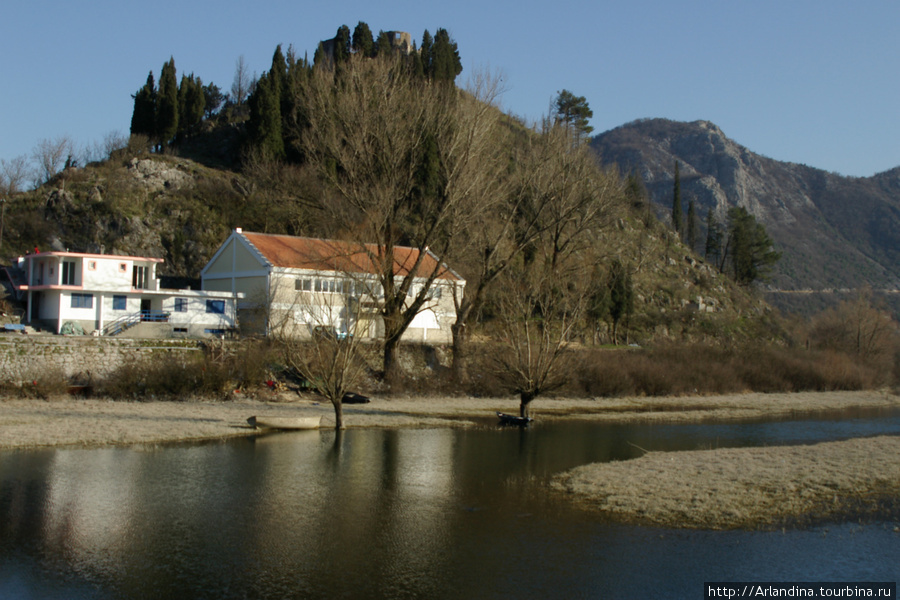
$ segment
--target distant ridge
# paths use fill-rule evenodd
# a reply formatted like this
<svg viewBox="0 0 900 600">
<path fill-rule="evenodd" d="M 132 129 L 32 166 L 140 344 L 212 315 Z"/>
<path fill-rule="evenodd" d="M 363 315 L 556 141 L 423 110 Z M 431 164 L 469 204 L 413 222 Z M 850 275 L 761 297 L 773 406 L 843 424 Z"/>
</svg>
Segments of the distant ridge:
<svg viewBox="0 0 900 600">
<path fill-rule="evenodd" d="M 782 290 L 836 290 L 869 286 L 877 290 L 900 290 L 900 166 L 868 178 L 846 177 L 796 163 L 781 162 L 756 154 L 727 137 L 718 126 L 708 121 L 680 122 L 663 119 L 637 120 L 596 136 L 591 143 L 603 164 L 616 164 L 623 174 L 636 173 L 641 176 L 661 218 L 667 219 L 671 209 L 675 160 L 679 161 L 682 196 L 685 204 L 693 197 L 699 219 L 703 222 L 710 207 L 723 217 L 729 206 L 744 206 L 761 221 L 784 255 L 767 286 Z M 705 223 L 701 222 L 701 239 L 705 239 Z"/>
</svg>

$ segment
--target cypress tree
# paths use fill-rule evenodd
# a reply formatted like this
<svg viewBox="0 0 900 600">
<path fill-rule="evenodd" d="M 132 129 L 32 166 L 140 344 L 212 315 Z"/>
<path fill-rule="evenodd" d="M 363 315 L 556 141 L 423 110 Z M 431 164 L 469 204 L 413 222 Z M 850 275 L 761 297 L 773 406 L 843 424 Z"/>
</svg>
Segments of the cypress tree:
<svg viewBox="0 0 900 600">
<path fill-rule="evenodd" d="M 688 202 L 687 222 L 686 233 L 688 246 L 692 251 L 696 250 L 697 233 L 696 228 L 696 216 L 694 199 L 692 198 Z"/>
<path fill-rule="evenodd" d="M 427 28 L 423 33 L 421 45 L 419 54 L 422 65 L 423 72 L 427 77 L 432 78 L 434 73 L 433 68 L 433 39 Z"/>
<path fill-rule="evenodd" d="M 453 82 L 458 75 L 462 72 L 462 68 L 457 45 L 450 37 L 448 32 L 444 28 L 439 28 L 435 35 L 432 56 L 432 67 L 431 72 L 432 78 L 436 81 L 444 81 Z"/>
<path fill-rule="evenodd" d="M 619 259 L 615 259 L 611 265 L 608 277 L 609 299 L 609 314 L 613 322 L 612 335 L 614 344 L 618 345 L 617 332 L 620 321 L 632 313 L 634 304 L 634 293 L 631 275 Z"/>
<path fill-rule="evenodd" d="M 371 30 L 366 23 L 359 21 L 353 32 L 352 39 L 352 51 L 365 57 L 374 57 L 375 53 L 375 44 Z"/>
<path fill-rule="evenodd" d="M 299 152 L 297 142 L 302 131 L 307 125 L 307 118 L 301 100 L 310 72 L 310 66 L 306 58 L 297 58 L 293 48 L 289 48 L 286 58 L 287 68 L 282 94 L 281 111 L 283 144 L 286 156 L 290 160 L 298 162 L 302 161 L 302 156 Z"/>
<path fill-rule="evenodd" d="M 182 77 L 178 93 L 179 107 L 178 130 L 178 138 L 183 139 L 195 133 L 202 122 L 205 105 L 204 88 L 200 79 L 192 75 Z"/>
<path fill-rule="evenodd" d="M 145 85 L 133 96 L 134 100 L 134 109 L 131 123 L 130 132 L 133 135 L 145 135 L 151 139 L 155 136 L 156 108 L 156 98 L 157 92 L 152 70 L 148 75 Z"/>
<path fill-rule="evenodd" d="M 715 216 L 713 208 L 709 208 L 706 221 L 707 235 L 704 254 L 707 260 L 712 262 L 716 267 L 721 268 L 719 261 L 721 252 L 721 238 L 722 234 L 719 225 Z"/>
<path fill-rule="evenodd" d="M 174 58 L 170 58 L 168 62 L 164 64 L 161 72 L 157 99 L 156 120 L 156 132 L 157 144 L 160 148 L 171 141 L 178 131 L 178 88 Z"/>
<path fill-rule="evenodd" d="M 271 74 L 264 74 L 260 78 L 248 101 L 250 108 L 250 119 L 248 125 L 250 130 L 252 143 L 269 159 L 280 160 L 284 158 L 285 154 L 282 132 L 282 124 L 280 106 L 280 98 L 273 88 Z"/>
<path fill-rule="evenodd" d="M 375 43 L 374 54 L 377 56 L 389 56 L 393 49 L 390 38 L 386 32 L 382 30 L 380 30 Z"/>
<path fill-rule="evenodd" d="M 333 58 L 335 65 L 339 65 L 345 62 L 349 59 L 351 52 L 351 34 L 348 25 L 342 25 L 337 31 L 335 38 L 334 50 L 334 54 Z"/>
<path fill-rule="evenodd" d="M 683 210 L 681 196 L 680 173 L 679 161 L 675 161 L 675 166 L 673 194 L 672 215 L 672 224 L 676 232 L 681 233 L 683 226 Z"/>
</svg>

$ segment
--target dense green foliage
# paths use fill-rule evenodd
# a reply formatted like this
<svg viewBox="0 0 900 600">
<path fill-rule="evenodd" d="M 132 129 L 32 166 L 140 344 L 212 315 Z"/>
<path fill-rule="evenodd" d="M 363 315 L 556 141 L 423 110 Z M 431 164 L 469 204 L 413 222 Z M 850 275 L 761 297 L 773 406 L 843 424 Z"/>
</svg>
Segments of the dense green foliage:
<svg viewBox="0 0 900 600">
<path fill-rule="evenodd" d="M 584 96 L 576 96 L 568 90 L 564 89 L 558 94 L 554 104 L 555 118 L 557 122 L 565 124 L 569 128 L 574 131 L 576 137 L 579 138 L 589 136 L 593 130 L 593 127 L 589 125 L 588 120 L 593 117 L 593 111 L 589 108 L 589 104 Z"/>
<path fill-rule="evenodd" d="M 732 275 L 735 281 L 742 285 L 748 285 L 768 274 L 772 267 L 781 258 L 781 253 L 773 249 L 773 243 L 762 225 L 743 207 L 734 207 L 729 210 L 728 240 L 724 251 L 728 257 Z"/>
</svg>

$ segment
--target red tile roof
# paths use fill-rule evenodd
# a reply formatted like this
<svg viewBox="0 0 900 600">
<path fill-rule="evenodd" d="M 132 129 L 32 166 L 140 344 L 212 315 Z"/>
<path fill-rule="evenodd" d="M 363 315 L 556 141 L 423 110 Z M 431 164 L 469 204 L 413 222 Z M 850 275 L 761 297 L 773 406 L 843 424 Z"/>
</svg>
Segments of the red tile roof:
<svg viewBox="0 0 900 600">
<path fill-rule="evenodd" d="M 248 232 L 244 231 L 239 233 L 268 261 L 275 267 L 354 273 L 368 273 L 375 274 L 381 271 L 378 267 L 379 246 L 374 244 L 357 244 L 342 241 Z M 405 276 L 413 269 L 420 254 L 418 249 L 399 246 L 393 248 L 393 270 L 395 276 Z M 416 271 L 419 276 L 427 277 L 436 269 L 441 269 L 437 278 L 449 280 L 461 280 L 445 263 L 438 264 L 438 259 L 430 252 L 425 253 Z"/>
</svg>

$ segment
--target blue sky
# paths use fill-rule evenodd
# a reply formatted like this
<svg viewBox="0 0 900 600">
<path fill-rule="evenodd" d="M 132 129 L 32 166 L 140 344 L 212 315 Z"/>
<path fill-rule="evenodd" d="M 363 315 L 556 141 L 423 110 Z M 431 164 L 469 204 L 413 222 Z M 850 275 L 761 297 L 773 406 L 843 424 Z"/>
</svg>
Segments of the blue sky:
<svg viewBox="0 0 900 600">
<path fill-rule="evenodd" d="M 900 2 L 896 0 L 753 0 L 515 1 L 394 2 L 380 9 L 375 2 L 232 1 L 159 0 L 149 3 L 115 0 L 86 2 L 33 0 L 10 2 L 4 9 L 0 40 L 3 92 L 0 96 L 0 159 L 28 155 L 39 141 L 66 135 L 81 146 L 99 141 L 111 131 L 128 132 L 133 104 L 130 95 L 143 85 L 150 70 L 157 78 L 162 64 L 172 56 L 179 74 L 192 73 L 228 91 L 237 59 L 242 54 L 251 71 L 266 71 L 277 43 L 312 55 L 319 40 L 330 38 L 342 23 L 353 29 L 361 19 L 373 30 L 405 30 L 418 42 L 424 29 L 446 28 L 458 43 L 464 68 L 460 83 L 476 68 L 501 72 L 506 90 L 501 103 L 507 111 L 534 121 L 547 112 L 554 95 L 563 88 L 586 97 L 594 113 L 595 134 L 638 118 L 659 117 L 687 121 L 703 119 L 716 123 L 731 138 L 757 153 L 848 175 L 865 177 L 900 165 Z"/>
</svg>

